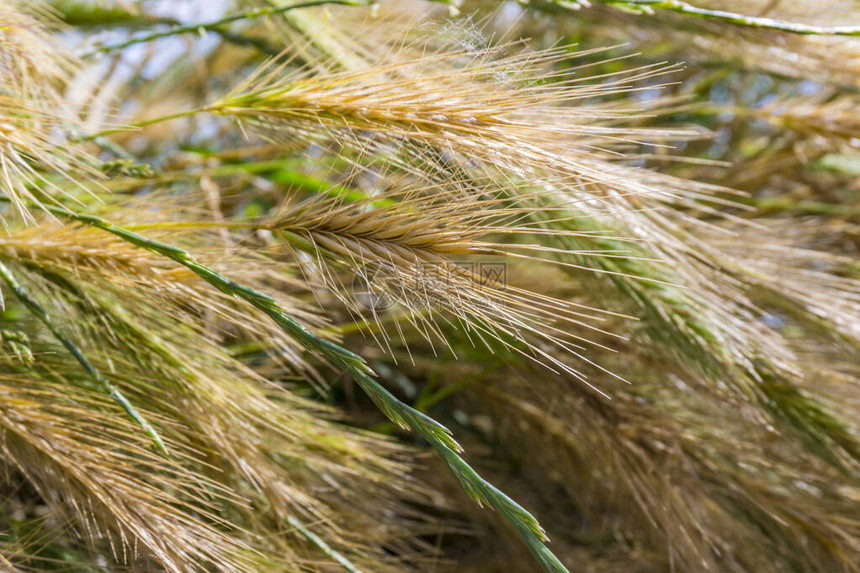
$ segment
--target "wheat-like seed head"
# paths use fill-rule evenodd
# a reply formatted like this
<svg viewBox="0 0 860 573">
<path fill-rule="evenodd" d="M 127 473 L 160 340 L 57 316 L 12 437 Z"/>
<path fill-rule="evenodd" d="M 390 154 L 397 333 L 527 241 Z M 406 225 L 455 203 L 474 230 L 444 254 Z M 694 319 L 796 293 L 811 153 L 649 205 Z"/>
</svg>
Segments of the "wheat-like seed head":
<svg viewBox="0 0 860 573">
<path fill-rule="evenodd" d="M 42 97 L 57 97 L 57 91 L 75 69 L 77 65 L 46 28 L 46 24 L 56 24 L 45 5 L 39 0 L 24 3 L 14 0 L 3 0 L 0 4 L 0 70 L 3 74 L 5 83 L 26 96 L 35 99 Z"/>
<path fill-rule="evenodd" d="M 430 339 L 444 340 L 436 321 L 456 320 L 476 338 L 474 342 L 501 346 L 514 353 L 524 353 L 552 368 L 559 368 L 578 375 L 577 370 L 558 357 L 569 353 L 587 362 L 581 343 L 589 344 L 589 331 L 603 332 L 598 325 L 605 318 L 600 311 L 505 283 L 504 273 L 491 277 L 480 270 L 493 261 L 498 266 L 530 259 L 551 259 L 555 252 L 533 240 L 544 232 L 539 227 L 521 223 L 535 210 L 529 195 L 515 199 L 493 196 L 489 187 L 484 194 L 471 185 L 471 195 L 464 196 L 458 184 L 450 189 L 433 185 L 416 186 L 394 177 L 393 188 L 363 200 L 345 201 L 340 198 L 316 198 L 286 203 L 280 212 L 260 226 L 273 232 L 293 248 L 311 253 L 318 262 L 323 276 L 332 289 L 355 315 L 373 319 L 381 309 L 355 299 L 354 287 L 366 287 L 401 304 Z M 342 284 L 336 272 L 325 270 L 329 266 L 348 269 L 359 280 L 348 287 Z M 592 256 L 626 256 L 610 251 L 586 253 Z M 390 337 L 382 332 L 382 344 L 390 348 Z M 558 353 L 546 352 L 545 343 L 558 348 Z M 570 235 L 589 235 L 572 231 Z"/>
<path fill-rule="evenodd" d="M 192 324 L 202 316 L 209 317 L 209 328 L 224 335 L 237 329 L 266 343 L 272 349 L 273 355 L 281 358 L 285 366 L 318 378 L 316 371 L 301 355 L 294 341 L 286 337 L 263 316 L 238 307 L 230 296 L 210 288 L 193 273 L 120 240 L 85 228 L 65 226 L 53 221 L 42 221 L 38 225 L 27 227 L 15 226 L 0 241 L 0 254 L 6 259 L 43 273 L 49 273 L 70 279 L 98 283 L 116 294 L 126 291 L 134 298 L 150 298 L 171 309 L 175 316 Z M 266 262 L 260 260 L 251 270 L 238 272 L 236 276 L 253 284 L 277 285 L 283 292 L 280 298 L 285 307 L 312 327 L 321 329 L 327 322 L 304 303 L 286 291 L 305 289 L 281 273 L 274 272 Z M 212 249 L 220 268 L 241 269 L 254 255 L 236 246 L 233 255 L 226 257 L 220 254 L 220 245 L 217 236 L 202 237 L 198 234 L 191 238 L 199 249 Z M 141 205 L 129 206 L 126 216 L 132 219 L 143 218 L 151 223 L 153 219 Z M 173 240 L 180 240 L 187 235 L 180 230 L 163 234 Z"/>
<path fill-rule="evenodd" d="M 19 216 L 32 223 L 31 207 L 56 195 L 68 197 L 78 193 L 91 193 L 80 181 L 98 179 L 99 173 L 81 147 L 69 141 L 69 134 L 75 127 L 74 119 L 64 109 L 62 93 L 76 66 L 52 36 L 47 33 L 42 22 L 17 8 L 17 2 L 4 2 L 0 7 L 0 113 L 0 192 L 9 197 Z M 39 14 L 41 4 L 37 2 L 27 8 Z"/>
<path fill-rule="evenodd" d="M 34 263 L 16 255 L 17 273 L 33 296 L 44 301 L 57 326 L 74 339 L 98 371 L 104 372 L 141 411 L 161 413 L 153 422 L 168 439 L 171 455 L 183 470 L 191 468 L 213 476 L 213 487 L 231 491 L 236 498 L 224 499 L 208 519 L 219 519 L 223 512 L 241 516 L 249 530 L 233 533 L 253 544 L 268 565 L 299 569 L 315 548 L 302 548 L 312 534 L 326 540 L 326 546 L 356 563 L 373 563 L 381 571 L 396 570 L 396 559 L 388 559 L 379 547 L 396 547 L 402 556 L 425 551 L 397 526 L 367 519 L 358 535 L 349 527 L 376 511 L 413 518 L 413 512 L 403 505 L 375 500 L 376 495 L 396 483 L 404 499 L 424 503 L 418 484 L 406 482 L 408 453 L 391 442 L 341 428 L 325 419 L 334 416 L 331 410 L 283 390 L 226 354 L 220 344 L 192 323 L 197 319 L 179 320 L 180 307 L 168 316 L 158 297 L 132 291 L 111 276 L 118 270 L 95 267 L 88 273 L 83 265 L 68 266 L 73 250 L 62 264 Z M 0 365 L 8 374 L 53 379 L 61 372 L 63 385 L 82 385 L 65 355 L 41 341 L 46 333 L 28 328 L 32 361 L 10 360 Z M 151 527 L 108 536 L 120 554 L 161 535 L 158 527 L 191 527 L 176 516 L 165 513 L 163 522 L 153 522 Z M 176 570 L 185 570 L 208 560 L 225 570 L 261 570 L 253 558 L 244 566 L 224 558 L 210 559 L 203 555 L 178 557 Z M 97 519 L 102 524 L 131 519 L 124 490 L 117 490 L 117 503 Z M 82 499 L 72 512 L 78 520 L 89 523 L 92 500 Z M 275 534 L 265 525 L 270 520 L 288 525 L 298 540 Z M 144 546 L 139 550 L 172 567 L 165 557 Z M 60 486 L 47 476 L 44 487 L 54 492 Z M 416 516 L 416 527 L 436 527 Z M 70 420 L 85 418 L 84 411 L 70 413 Z M 53 475 L 60 476 L 69 469 L 60 464 Z M 238 313 L 223 321 L 244 320 Z M 154 468 L 151 473 L 156 477 L 166 470 Z M 188 336 L 193 336 L 196 344 L 188 346 Z M 184 476 L 192 484 L 202 480 Z M 206 540 L 218 543 L 212 534 Z"/>
<path fill-rule="evenodd" d="M 112 534 L 118 542 L 114 549 L 120 559 L 131 560 L 135 557 L 126 553 L 134 539 L 140 549 L 153 556 L 169 571 L 180 572 L 193 570 L 195 563 L 209 563 L 230 571 L 254 571 L 251 548 L 219 530 L 219 521 L 212 509 L 214 499 L 231 497 L 229 493 L 202 475 L 191 473 L 176 463 L 162 459 L 152 453 L 136 427 L 117 418 L 102 398 L 89 392 L 33 379 L 5 376 L 1 382 L 5 398 L 0 405 L 0 425 L 3 429 L 2 449 L 6 463 L 14 464 L 56 508 L 77 514 L 83 535 L 96 539 Z"/>
</svg>

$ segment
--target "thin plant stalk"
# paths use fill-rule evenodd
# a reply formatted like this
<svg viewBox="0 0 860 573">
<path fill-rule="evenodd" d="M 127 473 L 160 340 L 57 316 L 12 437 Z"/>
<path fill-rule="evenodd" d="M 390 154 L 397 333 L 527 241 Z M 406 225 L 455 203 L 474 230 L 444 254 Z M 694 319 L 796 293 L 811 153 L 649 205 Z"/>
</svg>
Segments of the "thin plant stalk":
<svg viewBox="0 0 860 573">
<path fill-rule="evenodd" d="M 249 10 L 204 23 L 176 26 L 163 31 L 130 38 L 122 42 L 102 46 L 81 56 L 85 58 L 92 57 L 99 54 L 118 51 L 136 44 L 152 42 L 163 38 L 191 33 L 198 34 L 208 30 L 215 31 L 224 26 L 237 21 L 248 20 L 275 15 L 298 9 L 331 4 L 351 6 L 359 6 L 368 4 L 367 0 L 307 0 L 299 3 L 276 7 L 260 8 Z"/>
<path fill-rule="evenodd" d="M 452 474 L 471 499 L 481 506 L 486 505 L 496 510 L 516 529 L 544 570 L 550 573 L 570 573 L 545 544 L 549 540 L 536 518 L 519 504 L 483 478 L 459 455 L 463 450 L 447 427 L 398 399 L 374 379 L 375 374 L 363 358 L 336 344 L 321 338 L 294 319 L 288 316 L 274 298 L 234 281 L 197 261 L 184 249 L 145 237 L 116 225 L 98 216 L 79 213 L 60 206 L 44 205 L 44 209 L 55 215 L 73 220 L 108 232 L 138 247 L 166 257 L 187 268 L 219 290 L 245 301 L 266 314 L 282 329 L 308 350 L 319 353 L 340 369 L 351 376 L 385 415 L 398 426 L 414 431 L 432 446 Z"/>
<path fill-rule="evenodd" d="M 22 288 L 8 267 L 0 261 L 0 277 L 8 286 L 25 307 L 48 328 L 56 339 L 68 350 L 87 373 L 124 411 L 132 421 L 138 424 L 161 452 L 166 454 L 167 450 L 163 441 L 155 429 L 143 417 L 117 387 L 105 378 L 103 374 L 92 365 L 83 352 L 53 321 L 47 311 Z"/>
</svg>

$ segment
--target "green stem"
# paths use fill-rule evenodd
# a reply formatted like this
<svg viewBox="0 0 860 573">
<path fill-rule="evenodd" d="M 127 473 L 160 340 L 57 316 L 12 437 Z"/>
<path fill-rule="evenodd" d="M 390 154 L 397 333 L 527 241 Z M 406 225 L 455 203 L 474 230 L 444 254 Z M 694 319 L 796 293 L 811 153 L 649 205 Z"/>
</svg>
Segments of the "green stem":
<svg viewBox="0 0 860 573">
<path fill-rule="evenodd" d="M 302 524 L 302 523 L 292 516 L 288 516 L 287 521 L 290 525 L 300 532 L 305 538 L 316 546 L 350 573 L 362 573 L 349 560 L 329 546 L 325 541 Z"/>
<path fill-rule="evenodd" d="M 786 198 L 766 198 L 744 197 L 733 197 L 736 202 L 757 207 L 763 211 L 770 211 L 791 212 L 822 215 L 832 215 L 856 218 L 860 218 L 860 208 L 851 205 L 835 204 L 817 201 L 799 200 L 794 200 Z"/>
<path fill-rule="evenodd" d="M 105 136 L 128 131 L 133 128 L 139 128 L 176 119 L 192 116 L 208 110 L 204 108 L 198 108 L 196 109 L 186 110 L 172 114 L 151 118 L 134 123 L 75 138 L 71 138 L 73 142 L 88 141 L 93 141 L 101 138 Z"/>
<path fill-rule="evenodd" d="M 669 11 L 694 17 L 725 22 L 746 27 L 775 30 L 789 33 L 805 35 L 860 36 L 860 26 L 839 26 L 829 27 L 809 25 L 760 16 L 753 16 L 722 10 L 716 10 L 701 8 L 680 0 L 597 0 L 597 1 L 625 11 L 630 11 L 635 13 L 652 15 L 657 10 Z M 572 7 L 577 8 L 588 5 L 587 0 L 573 0 L 572 5 L 570 0 L 551 0 L 552 3 L 564 7 Z"/>
<path fill-rule="evenodd" d="M 83 57 L 91 57 L 98 54 L 120 50 L 132 45 L 149 42 L 170 36 L 207 31 L 217 31 L 218 28 L 237 21 L 253 19 L 274 15 L 301 8 L 332 4 L 354 6 L 368 5 L 369 0 L 306 0 L 306 1 L 284 6 L 253 9 L 205 23 L 177 26 L 159 32 L 155 32 L 142 36 L 134 37 L 122 42 L 103 46 L 83 55 Z"/>
<path fill-rule="evenodd" d="M 62 206 L 45 204 L 41 206 L 43 210 L 108 232 L 138 247 L 166 257 L 187 268 L 222 292 L 245 301 L 267 315 L 287 334 L 299 342 L 305 349 L 322 355 L 333 365 L 352 377 L 383 413 L 393 422 L 405 429 L 411 429 L 431 445 L 469 497 L 480 505 L 486 505 L 496 510 L 519 532 L 527 546 L 547 573 L 570 573 L 545 544 L 548 538 L 535 517 L 516 502 L 480 476 L 460 455 L 462 448 L 455 440 L 450 430 L 435 420 L 398 399 L 374 378 L 375 374 L 362 357 L 334 343 L 322 338 L 288 315 L 272 297 L 236 282 L 197 261 L 186 250 L 158 241 L 149 239 L 97 216 L 75 212 Z M 0 196 L 0 201 L 8 202 L 10 198 Z"/>
<path fill-rule="evenodd" d="M 45 309 L 28 295 L 26 291 L 21 287 L 12 273 L 4 264 L 0 261 L 0 278 L 2 278 L 25 307 L 45 325 L 59 342 L 67 349 L 90 376 L 125 412 L 129 418 L 140 426 L 161 452 L 167 453 L 166 446 L 156 431 L 137 411 L 127 398 L 91 364 L 79 347 L 56 326 Z"/>
<path fill-rule="evenodd" d="M 228 177 L 247 174 L 266 174 L 271 181 L 281 186 L 310 193 L 338 197 L 350 202 L 368 201 L 375 207 L 383 207 L 392 204 L 392 200 L 383 198 L 370 200 L 369 196 L 360 190 L 303 174 L 297 171 L 301 166 L 301 161 L 277 159 L 264 161 L 222 165 L 195 170 L 188 170 L 165 172 L 150 178 L 143 178 L 131 181 L 107 182 L 106 187 L 113 191 L 125 191 L 148 185 L 173 183 L 179 181 L 198 178 L 205 175 L 215 178 Z M 134 229 L 147 228 L 141 224 Z"/>
<path fill-rule="evenodd" d="M 51 7 L 65 24 L 77 27 L 136 27 L 158 25 L 179 25 L 178 21 L 172 18 L 153 16 L 143 13 L 131 7 L 126 7 L 115 4 L 111 6 L 103 6 L 90 0 L 54 0 Z"/>
</svg>

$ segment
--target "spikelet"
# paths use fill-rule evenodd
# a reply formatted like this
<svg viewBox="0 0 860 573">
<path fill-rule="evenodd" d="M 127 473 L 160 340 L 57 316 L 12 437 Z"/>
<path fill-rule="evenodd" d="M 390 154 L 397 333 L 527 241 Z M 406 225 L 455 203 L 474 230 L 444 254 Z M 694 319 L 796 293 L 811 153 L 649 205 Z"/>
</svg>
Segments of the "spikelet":
<svg viewBox="0 0 860 573">
<path fill-rule="evenodd" d="M 583 99 L 632 90 L 626 82 L 649 78 L 666 70 L 647 68 L 605 78 L 595 85 L 565 78 L 537 84 L 530 81 L 542 67 L 566 58 L 561 50 L 507 57 L 490 48 L 476 53 L 460 50 L 424 53 L 421 43 L 410 45 L 373 68 L 317 74 L 301 69 L 290 71 L 290 61 L 265 65 L 243 85 L 206 109 L 254 126 L 276 140 L 337 141 L 337 147 L 349 149 L 357 166 L 379 176 L 374 162 L 384 162 L 403 172 L 436 184 L 442 201 L 451 201 L 444 185 L 453 185 L 478 202 L 483 194 L 528 206 L 518 215 L 543 232 L 528 256 L 555 260 L 572 270 L 590 270 L 599 278 L 608 278 L 630 304 L 624 311 L 643 313 L 650 335 L 674 355 L 707 374 L 735 372 L 724 382 L 746 400 L 802 412 L 793 403 L 807 403 L 811 413 L 819 407 L 797 393 L 794 367 L 782 336 L 754 319 L 757 307 L 732 276 L 733 261 L 698 237 L 697 229 L 709 229 L 696 214 L 719 215 L 713 204 L 729 203 L 719 195 L 726 190 L 626 165 L 615 155 L 647 135 L 652 141 L 667 137 L 681 138 L 690 133 L 623 129 L 614 125 L 635 115 L 619 106 L 580 104 Z M 443 270 L 446 279 L 428 289 L 427 282 L 416 278 L 415 262 L 400 257 L 399 269 L 390 255 L 373 249 L 374 236 L 362 245 L 350 228 L 397 233 L 383 207 L 365 204 L 352 221 L 332 224 L 332 218 L 316 218 L 318 235 L 306 237 L 313 253 L 337 251 L 341 262 L 352 257 L 353 269 L 365 282 L 381 268 L 395 269 L 388 293 L 442 293 L 450 315 L 488 318 L 491 328 L 477 331 L 517 338 L 518 330 L 544 338 L 585 364 L 592 361 L 555 335 L 567 326 L 536 327 L 564 304 L 544 299 L 543 309 L 530 294 L 492 316 L 475 312 L 478 305 L 461 294 L 468 289 L 456 271 Z M 787 423 L 812 444 L 831 439 L 844 446 L 850 466 L 858 450 L 844 425 L 830 418 L 812 416 L 799 424 Z M 565 369 L 558 356 L 529 345 L 543 363 Z M 644 245 L 627 251 L 618 248 L 618 237 Z M 415 204 L 415 211 L 435 215 L 432 201 Z M 440 237 L 447 222 L 443 215 L 435 230 Z M 473 318 L 467 327 L 482 325 L 481 318 Z M 330 202 L 320 210 L 339 212 Z M 509 247 L 487 251 L 482 252 L 517 251 Z M 366 213 L 384 213 L 381 221 Z M 667 211 L 666 203 L 684 208 Z M 363 263 L 375 258 L 368 272 Z M 433 322 L 420 320 L 429 331 Z M 583 324 L 567 318 L 568 326 Z M 304 230 L 300 221 L 287 221 Z"/>
<path fill-rule="evenodd" d="M 504 56 L 504 47 L 487 49 L 475 55 L 461 50 L 424 54 L 414 45 L 400 57 L 395 56 L 369 70 L 317 74 L 308 69 L 289 70 L 290 61 L 267 63 L 229 94 L 207 107 L 209 111 L 234 117 L 241 123 L 257 127 L 266 135 L 282 141 L 291 138 L 318 140 L 333 136 L 343 145 L 353 138 L 357 147 L 365 146 L 368 153 L 385 152 L 391 156 L 435 150 L 485 165 L 501 167 L 521 177 L 568 179 L 577 176 L 581 185 L 612 182 L 611 176 L 596 173 L 595 161 L 604 147 L 639 143 L 639 137 L 655 140 L 696 136 L 696 131 L 659 131 L 615 127 L 611 124 L 630 117 L 632 111 L 622 106 L 572 105 L 590 98 L 631 91 L 633 83 L 665 74 L 673 67 L 657 65 L 618 73 L 598 83 L 584 84 L 582 78 L 537 82 L 535 78 L 550 65 L 590 54 L 570 54 L 564 49 Z"/>
<path fill-rule="evenodd" d="M 25 99 L 36 100 L 40 97 L 58 97 L 63 84 L 75 70 L 76 64 L 58 44 L 57 40 L 46 29 L 44 22 L 51 22 L 51 17 L 43 4 L 38 0 L 24 4 L 13 0 L 4 0 L 0 6 L 0 71 L 3 75 L 4 92 L 20 93 Z"/>
<path fill-rule="evenodd" d="M 70 518 L 95 532 L 97 539 L 113 545 L 119 562 L 131 559 L 136 548 L 168 570 L 187 571 L 207 562 L 223 571 L 297 570 L 318 560 L 353 563 L 355 568 L 373 567 L 381 571 L 397 570 L 398 559 L 388 558 L 380 547 L 396 548 L 401 558 L 425 551 L 397 523 L 388 523 L 381 515 L 401 515 L 416 528 L 435 527 L 392 499 L 375 499 L 389 487 L 397 487 L 405 501 L 424 502 L 417 483 L 406 481 L 408 451 L 386 440 L 350 431 L 326 420 L 335 413 L 276 386 L 226 354 L 212 332 L 197 324 L 206 310 L 218 310 L 221 296 L 212 289 L 195 289 L 195 278 L 172 274 L 155 260 L 146 272 L 127 272 L 142 260 L 139 254 L 75 229 L 64 234 L 55 222 L 20 230 L 24 240 L 7 239 L 4 260 L 16 262 L 15 273 L 34 298 L 43 301 L 56 329 L 65 333 L 90 360 L 164 436 L 171 462 L 179 473 L 176 484 L 167 481 L 169 470 L 160 467 L 146 468 L 159 486 L 171 489 L 202 487 L 232 492 L 217 498 L 202 519 L 225 526 L 224 516 L 241 521 L 247 529 L 232 532 L 236 542 L 220 542 L 215 532 L 195 541 L 164 532 L 173 527 L 194 531 L 180 513 L 160 512 L 164 520 L 138 523 L 132 531 L 110 525 L 132 519 L 133 502 L 122 488 L 112 491 L 117 500 L 103 511 L 89 498 L 80 498 L 70 511 Z M 53 379 L 62 372 L 62 383 L 71 388 L 89 385 L 64 349 L 44 343 L 46 332 L 24 322 L 20 326 L 26 334 L 14 340 L 30 341 L 31 362 L 11 358 L 0 363 L 6 375 Z M 62 459 L 51 473 L 38 477 L 46 495 L 66 495 L 54 477 L 75 469 L 70 459 Z M 251 337 L 266 332 L 234 308 L 218 316 L 226 325 L 240 325 Z M 87 420 L 89 402 L 69 414 L 70 434 L 78 420 Z M 236 546 L 234 557 L 205 553 L 203 542 L 215 544 L 225 552 Z M 135 457 L 118 459 L 116 471 L 132 471 Z M 165 302 L 181 293 L 184 299 L 172 301 L 174 311 L 167 314 Z M 22 468 L 45 465 L 29 457 L 21 462 Z M 288 533 L 276 534 L 265 523 L 277 523 Z M 165 548 L 146 545 L 149 539 L 164 539 Z M 116 414 L 112 409 L 98 418 L 103 424 Z M 194 472 L 215 476 L 212 485 Z M 95 487 L 83 474 L 78 477 L 84 486 Z M 88 256 L 86 250 L 98 247 L 101 254 Z M 123 444 L 124 434 L 115 436 L 112 443 Z M 245 259 L 220 264 L 248 264 Z M 161 454 L 145 453 L 156 461 Z M 128 282 L 135 274 L 141 283 Z"/>
<path fill-rule="evenodd" d="M 630 129 L 614 126 L 632 113 L 622 106 L 577 105 L 590 98 L 633 90 L 630 84 L 666 73 L 666 66 L 636 69 L 587 84 L 581 78 L 539 82 L 533 80 L 549 66 L 572 57 L 561 49 L 505 57 L 505 47 L 484 49 L 478 55 L 461 50 L 423 53 L 421 43 L 391 53 L 380 65 L 367 69 L 319 75 L 310 69 L 291 70 L 289 61 L 268 63 L 234 91 L 206 108 L 258 129 L 266 136 L 281 141 L 337 142 L 330 151 L 345 147 L 355 154 L 354 163 L 378 177 L 386 171 L 375 167 L 376 160 L 417 179 L 425 187 L 427 202 L 406 202 L 401 209 L 438 216 L 432 236 L 445 236 L 449 223 L 460 237 L 465 232 L 537 233 L 499 223 L 493 230 L 479 222 L 457 221 L 456 210 L 501 213 L 507 200 L 515 205 L 507 214 L 513 219 L 555 215 L 572 204 L 580 213 L 560 217 L 628 217 L 641 239 L 675 241 L 662 221 L 637 213 L 667 202 L 693 206 L 714 188 L 629 168 L 608 159 L 615 158 L 606 148 L 634 146 L 640 136 L 655 140 L 691 137 L 695 132 Z M 510 256 L 551 258 L 552 247 L 535 245 L 505 248 L 459 244 L 460 254 L 498 254 L 505 249 Z M 390 231 L 387 209 L 366 204 L 353 210 L 359 229 L 385 228 Z M 523 298 L 511 291 L 507 302 L 522 309 L 544 307 L 530 320 L 539 322 L 561 306 L 551 301 Z M 448 269 L 441 273 L 459 286 L 441 297 L 450 301 L 458 297 L 473 315 L 476 302 L 461 298 L 472 278 Z M 412 292 L 436 292 L 409 273 L 392 278 L 401 290 Z M 365 259 L 372 254 L 352 244 L 355 259 Z M 507 336 L 518 338 L 510 325 L 522 318 L 522 314 L 501 329 Z M 324 203 L 318 210 L 338 212 L 336 206 Z M 385 255 L 376 251 L 375 274 Z M 584 249 L 599 258 L 604 249 Z M 405 223 L 411 233 L 420 233 L 413 223 Z M 401 268 L 417 263 L 400 258 Z M 404 193 L 395 191 L 395 204 Z M 464 199 L 454 203 L 457 193 Z"/>
<path fill-rule="evenodd" d="M 26 228 L 16 228 L 15 232 L 0 238 L 0 254 L 7 260 L 66 277 L 106 281 L 112 288 L 159 300 L 164 309 L 170 308 L 176 316 L 192 322 L 203 316 L 209 316 L 211 326 L 231 330 L 239 329 L 257 340 L 266 340 L 266 346 L 290 368 L 318 379 L 318 374 L 302 357 L 294 340 L 285 336 L 263 316 L 237 307 L 230 296 L 210 288 L 191 271 L 179 268 L 165 260 L 116 238 L 84 228 L 68 226 L 38 217 L 39 224 Z M 235 246 L 231 257 L 220 255 L 221 243 L 214 237 L 205 238 L 198 236 L 191 238 L 199 251 L 211 250 L 218 259 L 217 267 L 249 269 L 234 276 L 253 285 L 259 284 L 278 285 L 283 291 L 304 290 L 302 286 L 290 282 L 287 276 L 275 274 L 264 260 L 258 259 L 256 264 L 247 268 L 247 262 L 255 256 Z M 318 313 L 294 296 L 285 291 L 279 298 L 282 305 L 312 328 L 321 328 L 327 323 Z M 153 199 L 149 198 L 146 205 L 131 205 L 124 210 L 126 217 L 154 222 L 148 210 L 153 206 Z M 172 232 L 165 236 L 182 244 L 184 237 L 182 233 Z M 211 324 L 216 318 L 221 324 Z"/>
<path fill-rule="evenodd" d="M 67 139 L 75 126 L 73 117 L 65 111 L 62 99 L 63 84 L 70 79 L 75 65 L 39 21 L 30 14 L 19 11 L 13 2 L 4 2 L 0 7 L 0 109 L 0 192 L 8 197 L 20 217 L 32 223 L 31 207 L 55 195 L 69 196 L 75 193 L 89 193 L 83 186 L 77 185 L 75 181 L 97 178 L 99 174 L 81 148 Z M 36 3 L 28 8 L 38 14 L 40 5 Z M 65 188 L 71 182 L 73 191 Z"/>
<path fill-rule="evenodd" d="M 475 342 L 527 355 L 553 369 L 558 368 L 584 380 L 575 367 L 558 358 L 567 354 L 588 363 L 582 344 L 589 345 L 588 331 L 601 332 L 599 324 L 605 318 L 600 311 L 504 283 L 507 263 L 544 256 L 551 250 L 529 240 L 543 231 L 517 222 L 534 212 L 527 195 L 519 198 L 527 206 L 521 207 L 505 196 L 494 197 L 490 188 L 484 196 L 466 183 L 422 186 L 394 176 L 391 189 L 361 200 L 344 201 L 341 197 L 288 201 L 273 218 L 260 224 L 295 249 L 307 251 L 319 261 L 323 279 L 357 317 L 373 321 L 393 303 L 401 304 L 430 341 L 443 340 L 436 321 L 454 320 L 475 336 Z M 352 274 L 351 284 L 343 284 L 335 272 L 323 270 L 328 266 L 346 268 Z M 355 297 L 363 289 L 380 300 L 374 302 Z M 390 335 L 381 332 L 381 344 L 391 349 Z M 558 348 L 554 354 L 544 350 L 545 344 Z M 493 241 L 493 236 L 506 236 L 506 242 Z M 612 251 L 605 256 L 624 256 Z"/>
<path fill-rule="evenodd" d="M 218 529 L 221 521 L 212 511 L 213 500 L 230 498 L 230 494 L 204 476 L 192 473 L 152 453 L 136 427 L 116 419 L 103 399 L 93 393 L 35 379 L 4 375 L 1 383 L 4 399 L 0 405 L 1 448 L 5 463 L 17 467 L 56 509 L 77 514 L 80 534 L 94 541 L 110 534 L 118 541 L 115 550 L 119 559 L 130 559 L 128 542 L 135 540 L 138 548 L 156 559 L 170 572 L 190 571 L 192 563 L 209 563 L 230 571 L 254 571 L 251 548 Z"/>
</svg>

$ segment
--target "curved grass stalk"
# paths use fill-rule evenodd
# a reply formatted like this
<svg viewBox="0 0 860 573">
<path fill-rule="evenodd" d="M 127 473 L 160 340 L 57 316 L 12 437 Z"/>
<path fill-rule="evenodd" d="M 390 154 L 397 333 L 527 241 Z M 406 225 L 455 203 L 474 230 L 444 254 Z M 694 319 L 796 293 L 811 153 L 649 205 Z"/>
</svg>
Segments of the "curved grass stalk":
<svg viewBox="0 0 860 573">
<path fill-rule="evenodd" d="M 223 26 L 237 21 L 248 20 L 275 15 L 302 8 L 332 4 L 351 6 L 360 6 L 369 4 L 369 0 L 308 0 L 284 6 L 254 9 L 245 11 L 212 21 L 198 24 L 175 26 L 170 29 L 137 37 L 133 37 L 125 41 L 100 47 L 83 55 L 83 58 L 91 57 L 101 53 L 107 53 L 123 49 L 136 44 L 151 42 L 162 38 L 190 33 L 198 34 L 208 30 L 217 31 Z"/>
<path fill-rule="evenodd" d="M 407 468 L 395 462 L 385 438 L 356 436 L 352 431 L 332 426 L 321 419 L 334 413 L 316 403 L 295 398 L 289 391 L 275 388 L 220 352 L 218 344 L 192 337 L 196 344 L 187 344 L 189 333 L 178 333 L 168 314 L 144 294 L 124 288 L 113 291 L 107 283 L 47 275 L 46 279 L 83 304 L 77 316 L 93 317 L 93 322 L 105 325 L 117 338 L 103 349 L 102 361 L 109 360 L 124 369 L 129 386 L 152 411 L 162 412 L 184 429 L 181 435 L 192 440 L 194 449 L 207 453 L 207 462 L 218 469 L 219 481 L 263 509 L 267 520 L 277 520 L 293 540 L 271 538 L 264 551 L 297 566 L 275 570 L 298 571 L 302 558 L 290 545 L 311 543 L 332 562 L 338 562 L 335 553 L 361 571 L 394 571 L 374 544 L 384 540 L 386 525 L 375 530 L 374 521 L 399 506 L 372 498 L 377 483 L 398 489 L 405 499 L 423 500 L 416 483 L 408 484 L 398 479 Z M 355 544 L 343 540 L 352 532 L 338 525 L 337 504 L 350 500 L 356 521 L 367 526 L 356 526 L 363 536 L 375 536 L 372 542 Z M 343 487 L 329 493 L 319 489 L 319 480 L 342 482 Z M 287 528 L 292 519 L 300 521 L 325 547 L 295 527 Z M 152 376 L 160 380 L 157 391 L 149 392 L 139 386 Z M 268 538 L 264 530 L 251 518 L 250 533 Z M 92 334 L 95 340 L 101 340 L 104 329 Z M 130 295 L 119 303 L 115 295 Z M 308 468 L 320 468 L 303 478 Z"/>
<path fill-rule="evenodd" d="M 550 573 L 569 573 L 565 567 L 545 544 L 549 540 L 536 518 L 512 499 L 483 478 L 459 455 L 463 450 L 447 427 L 398 399 L 373 378 L 375 374 L 362 357 L 316 335 L 284 312 L 275 299 L 234 281 L 197 261 L 185 250 L 162 242 L 150 239 L 118 226 L 103 218 L 93 215 L 79 213 L 59 206 L 45 205 L 45 209 L 55 215 L 83 223 L 110 233 L 138 247 L 166 257 L 187 268 L 219 290 L 245 301 L 266 314 L 289 335 L 301 343 L 306 349 L 324 356 L 335 366 L 351 376 L 384 414 L 393 422 L 405 429 L 411 429 L 431 445 L 471 499 L 481 506 L 486 505 L 496 510 L 516 529 L 544 570 Z"/>
<path fill-rule="evenodd" d="M 350 573 L 363 573 L 358 569 L 347 559 L 328 545 L 323 539 L 310 530 L 296 518 L 292 516 L 288 516 L 287 521 L 291 526 L 295 528 L 308 540 Z"/>
<path fill-rule="evenodd" d="M 687 16 L 716 21 L 720 21 L 751 28 L 766 29 L 801 35 L 826 36 L 860 36 L 860 26 L 837 26 L 831 27 L 817 26 L 760 16 L 750 16 L 731 11 L 702 8 L 680 0 L 591 0 L 629 12 L 647 15 L 654 15 L 657 10 L 677 13 Z M 590 0 L 549 0 L 552 4 L 565 8 L 579 9 L 590 4 Z"/>
<path fill-rule="evenodd" d="M 0 276 L 26 308 L 43 323 L 60 343 L 67 349 L 95 382 L 123 409 L 130 419 L 142 428 L 144 432 L 161 452 L 166 454 L 167 450 L 163 441 L 156 431 L 143 417 L 117 387 L 105 378 L 90 362 L 79 347 L 54 324 L 46 310 L 28 295 L 20 285 L 12 273 L 4 264 L 0 261 Z"/>
</svg>

